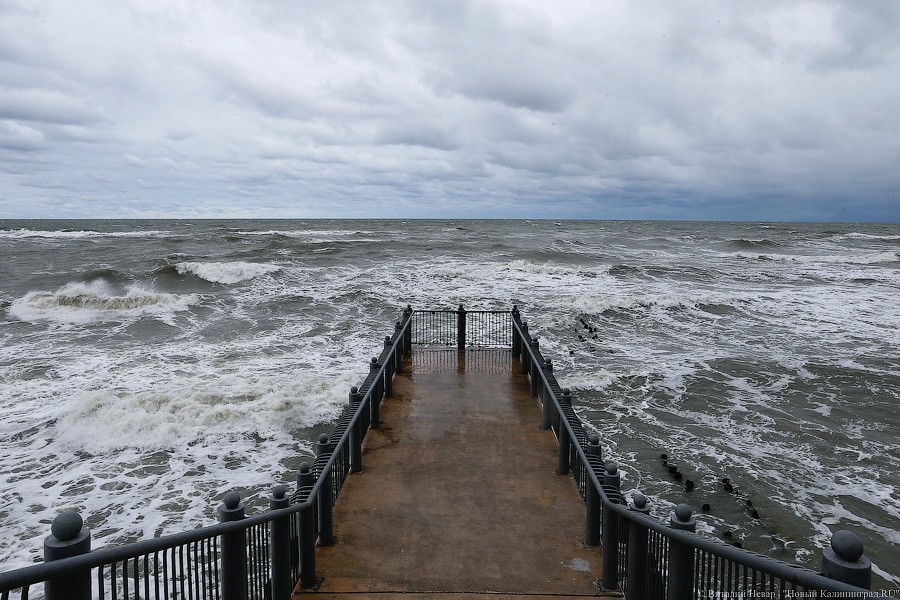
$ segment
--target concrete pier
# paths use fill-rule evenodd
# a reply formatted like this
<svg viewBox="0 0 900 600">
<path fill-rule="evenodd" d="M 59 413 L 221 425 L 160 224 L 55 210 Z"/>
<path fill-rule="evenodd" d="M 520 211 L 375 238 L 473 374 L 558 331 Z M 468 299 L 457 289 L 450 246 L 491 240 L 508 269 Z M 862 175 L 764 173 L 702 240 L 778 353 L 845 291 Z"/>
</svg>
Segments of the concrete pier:
<svg viewBox="0 0 900 600">
<path fill-rule="evenodd" d="M 599 595 L 601 551 L 584 546 L 585 507 L 570 476 L 556 476 L 557 447 L 553 433 L 540 430 L 541 414 L 538 400 L 529 396 L 529 386 L 510 350 L 452 350 L 415 350 L 394 380 L 393 397 L 386 398 L 381 407 L 381 429 L 369 431 L 364 444 L 363 472 L 350 476 L 334 508 L 335 545 L 317 548 L 317 574 L 324 579 L 318 590 L 295 590 L 294 599 L 405 598 L 518 598 L 570 598 Z"/>
</svg>

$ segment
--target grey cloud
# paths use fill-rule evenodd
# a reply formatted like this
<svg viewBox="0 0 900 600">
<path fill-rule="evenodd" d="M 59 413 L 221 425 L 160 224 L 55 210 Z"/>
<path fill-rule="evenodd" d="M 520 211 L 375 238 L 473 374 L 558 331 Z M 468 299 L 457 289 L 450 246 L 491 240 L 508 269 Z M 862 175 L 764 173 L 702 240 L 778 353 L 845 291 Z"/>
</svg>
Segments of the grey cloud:
<svg viewBox="0 0 900 600">
<path fill-rule="evenodd" d="M 520 215 L 676 217 L 762 215 L 826 215 L 839 202 L 878 207 L 882 216 L 898 215 L 900 83 L 894 75 L 900 67 L 900 11 L 895 3 L 822 0 L 794 4 L 773 0 L 735 4 L 690 0 L 669 6 L 646 0 L 601 3 L 577 0 L 561 4 L 525 0 L 514 5 L 492 0 L 313 4 L 276 0 L 223 5 L 209 0 L 127 0 L 121 3 L 11 0 L 0 5 L 0 143 L 4 147 L 0 191 L 24 199 L 48 196 L 31 184 L 37 172 L 49 186 L 69 185 L 69 199 L 83 195 L 88 213 L 95 206 L 114 214 L 224 214 L 259 211 L 269 214 L 366 215 L 394 201 L 411 216 L 428 216 L 441 204 L 459 216 Z"/>
<path fill-rule="evenodd" d="M 23 125 L 13 120 L 4 120 L 0 122 L 0 147 L 11 150 L 28 152 L 40 149 L 45 146 L 45 137 L 41 132 L 25 125 Z"/>
</svg>

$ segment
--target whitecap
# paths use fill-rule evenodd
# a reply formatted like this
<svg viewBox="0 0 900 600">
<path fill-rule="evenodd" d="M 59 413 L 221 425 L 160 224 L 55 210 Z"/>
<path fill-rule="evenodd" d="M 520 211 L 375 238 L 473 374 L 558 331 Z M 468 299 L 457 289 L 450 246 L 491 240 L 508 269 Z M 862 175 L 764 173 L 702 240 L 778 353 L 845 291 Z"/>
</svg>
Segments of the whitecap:
<svg viewBox="0 0 900 600">
<path fill-rule="evenodd" d="M 237 262 L 182 262 L 175 265 L 179 274 L 191 274 L 213 283 L 232 284 L 247 280 L 260 276 L 277 272 L 281 270 L 281 266 L 261 263 Z"/>
<path fill-rule="evenodd" d="M 56 231 L 30 230 L 25 228 L 16 230 L 6 230 L 0 231 L 0 238 L 21 239 L 28 238 L 69 239 L 94 238 L 124 238 L 147 237 L 157 237 L 171 235 L 170 231 L 156 230 L 126 231 L 120 232 L 100 232 L 91 230 L 71 231 Z"/>
</svg>

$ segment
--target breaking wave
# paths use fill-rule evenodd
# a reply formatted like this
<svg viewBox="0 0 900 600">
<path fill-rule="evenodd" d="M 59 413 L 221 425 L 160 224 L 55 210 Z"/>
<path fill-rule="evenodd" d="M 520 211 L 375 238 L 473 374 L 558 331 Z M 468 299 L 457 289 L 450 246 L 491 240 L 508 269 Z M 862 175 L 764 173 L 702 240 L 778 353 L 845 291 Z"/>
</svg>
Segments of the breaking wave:
<svg viewBox="0 0 900 600">
<path fill-rule="evenodd" d="M 125 238 L 158 237 L 168 236 L 172 232 L 160 230 L 146 230 L 115 232 L 102 232 L 90 230 L 72 231 L 73 230 L 50 231 L 22 229 L 16 230 L 0 230 L 0 238 L 20 239 L 31 238 L 65 239 L 69 240 L 83 238 Z"/>
<path fill-rule="evenodd" d="M 260 276 L 274 273 L 281 270 L 281 266 L 260 263 L 238 262 L 212 262 L 208 263 L 196 262 L 184 262 L 174 265 L 180 275 L 190 274 L 213 283 L 232 284 L 251 279 Z"/>
<path fill-rule="evenodd" d="M 46 291 L 33 291 L 14 301 L 7 311 L 12 317 L 28 322 L 49 321 L 61 323 L 82 324 L 102 321 L 119 320 L 126 317 L 135 318 L 146 316 L 165 318 L 175 312 L 187 310 L 198 298 L 193 295 L 177 295 L 150 291 L 137 286 L 131 286 L 121 295 L 117 295 L 105 281 L 98 280 L 90 282 L 69 284 L 54 292 Z"/>
</svg>

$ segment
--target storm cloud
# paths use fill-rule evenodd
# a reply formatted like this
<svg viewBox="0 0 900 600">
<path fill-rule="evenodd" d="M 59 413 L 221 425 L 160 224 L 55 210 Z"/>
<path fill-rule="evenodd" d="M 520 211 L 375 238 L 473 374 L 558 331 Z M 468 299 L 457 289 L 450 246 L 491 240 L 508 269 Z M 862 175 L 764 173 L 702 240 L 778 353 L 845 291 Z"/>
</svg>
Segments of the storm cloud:
<svg viewBox="0 0 900 600">
<path fill-rule="evenodd" d="M 43 1 L 6 0 L 0 6 L 0 217 L 160 217 L 255 216 L 681 218 L 839 220 L 898 220 L 900 205 L 900 4 L 891 0 L 726 3 L 696 0 L 671 3 L 631 0 L 550 3 L 534 1 L 492 2 L 478 0 L 320 3 L 272 0 L 223 4 L 209 0 Z"/>
</svg>

